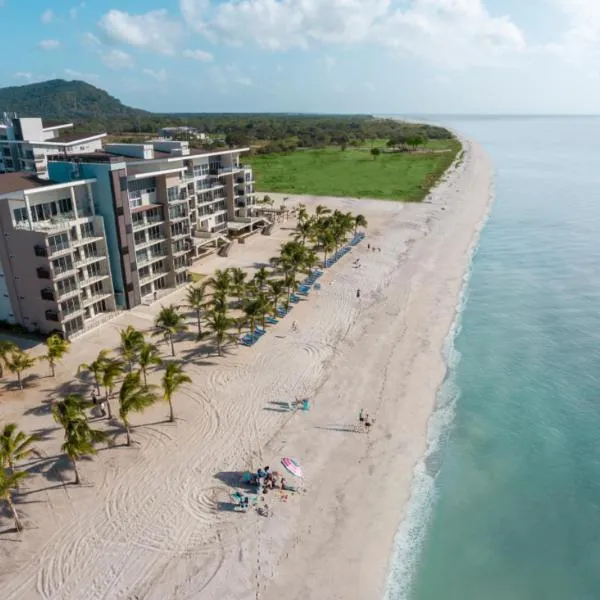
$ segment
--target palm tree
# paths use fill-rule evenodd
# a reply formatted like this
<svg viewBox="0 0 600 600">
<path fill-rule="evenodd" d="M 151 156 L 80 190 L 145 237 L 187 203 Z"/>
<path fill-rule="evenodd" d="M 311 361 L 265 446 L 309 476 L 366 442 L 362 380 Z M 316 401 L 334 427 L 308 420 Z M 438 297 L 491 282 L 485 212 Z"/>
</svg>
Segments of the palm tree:
<svg viewBox="0 0 600 600">
<path fill-rule="evenodd" d="M 7 365 L 7 361 L 10 354 L 14 352 L 19 350 L 17 345 L 11 341 L 7 340 L 0 340 L 0 378 L 4 376 L 3 367 Z"/>
<path fill-rule="evenodd" d="M 22 372 L 31 367 L 36 363 L 35 359 L 25 352 L 19 349 L 11 352 L 6 362 L 6 366 L 11 373 L 16 374 L 20 390 L 23 391 Z"/>
<path fill-rule="evenodd" d="M 105 401 L 107 405 L 108 413 L 108 420 L 113 418 L 110 400 L 110 396 L 112 395 L 117 379 L 124 373 L 125 362 L 115 358 L 111 358 L 105 361 L 102 373 L 102 384 L 105 390 Z"/>
<path fill-rule="evenodd" d="M 67 340 L 63 339 L 61 335 L 57 334 L 52 334 L 46 340 L 47 354 L 40 358 L 48 361 L 52 373 L 52 377 L 55 377 L 55 372 L 56 364 L 68 351 L 70 343 Z"/>
<path fill-rule="evenodd" d="M 331 231 L 325 230 L 319 233 L 318 239 L 320 247 L 324 254 L 323 263 L 324 267 L 326 267 L 327 259 L 327 255 L 334 250 L 335 246 L 335 240 Z"/>
<path fill-rule="evenodd" d="M 304 260 L 304 268 L 308 271 L 308 275 L 311 275 L 314 268 L 317 267 L 320 261 L 315 251 L 313 250 L 307 250 Z"/>
<path fill-rule="evenodd" d="M 208 280 L 208 284 L 213 288 L 213 292 L 222 292 L 227 295 L 229 293 L 231 285 L 231 275 L 228 269 L 223 270 L 217 269 L 214 273 L 213 277 Z"/>
<path fill-rule="evenodd" d="M 354 217 L 354 236 L 356 236 L 358 228 L 358 227 L 362 227 L 365 228 L 369 225 L 366 219 L 363 214 L 359 214 Z"/>
<path fill-rule="evenodd" d="M 255 329 L 256 325 L 256 319 L 260 316 L 261 312 L 261 304 L 257 298 L 253 298 L 251 299 L 246 299 L 243 306 L 243 310 L 245 314 L 249 327 L 250 332 L 253 333 Z"/>
<path fill-rule="evenodd" d="M 77 462 L 81 457 L 96 454 L 95 444 L 105 441 L 107 436 L 105 432 L 98 430 L 92 429 L 86 419 L 75 418 L 65 423 L 65 440 L 61 447 L 61 449 L 67 456 L 71 462 L 75 475 L 75 484 L 81 483 Z"/>
<path fill-rule="evenodd" d="M 282 297 L 286 289 L 285 282 L 280 279 L 275 280 L 271 280 L 269 283 L 269 292 L 271 296 L 272 301 L 272 305 L 275 309 L 278 306 L 280 298 Z"/>
<path fill-rule="evenodd" d="M 241 268 L 237 267 L 230 270 L 231 278 L 231 286 L 234 293 L 237 297 L 237 303 L 240 304 L 241 302 L 241 297 L 245 291 L 247 274 Z"/>
<path fill-rule="evenodd" d="M 68 394 L 63 400 L 52 405 L 52 413 L 54 420 L 62 426 L 66 430 L 69 424 L 77 420 L 87 420 L 84 410 L 94 405 L 90 402 L 86 401 L 82 395 L 78 394 Z"/>
<path fill-rule="evenodd" d="M 319 204 L 318 206 L 317 204 L 315 211 L 316 215 L 318 218 L 331 213 L 331 210 L 326 207 L 323 205 Z"/>
<path fill-rule="evenodd" d="M 128 417 L 131 412 L 143 412 L 143 410 L 156 402 L 157 398 L 153 390 L 157 386 L 146 386 L 141 384 L 140 372 L 127 373 L 122 383 L 119 394 L 120 410 L 120 417 L 123 422 L 126 433 L 127 441 L 127 446 L 131 446 L 132 441 Z"/>
<path fill-rule="evenodd" d="M 0 469 L 0 500 L 6 502 L 15 522 L 15 527 L 18 532 L 22 531 L 23 527 L 15 507 L 12 500 L 12 491 L 17 488 L 20 480 L 28 476 L 27 472 L 14 471 L 10 472 L 4 469 Z"/>
<path fill-rule="evenodd" d="M 298 222 L 301 223 L 309 219 L 309 217 L 307 209 L 305 205 L 301 203 L 298 205 L 297 218 Z"/>
<path fill-rule="evenodd" d="M 220 291 L 214 293 L 212 297 L 212 303 L 211 301 L 213 311 L 221 313 L 225 315 L 227 312 L 228 307 L 227 298 L 225 292 Z"/>
<path fill-rule="evenodd" d="M 147 373 L 150 368 L 161 364 L 162 360 L 160 357 L 158 348 L 153 344 L 145 342 L 144 343 L 139 352 L 138 361 L 140 367 L 140 371 L 143 373 L 144 385 L 147 385 Z"/>
<path fill-rule="evenodd" d="M 222 347 L 224 342 L 230 337 L 228 333 L 229 328 L 233 326 L 234 322 L 222 312 L 214 310 L 209 313 L 207 320 L 207 327 L 214 337 L 217 344 L 218 355 L 222 357 Z"/>
<path fill-rule="evenodd" d="M 265 329 L 265 323 L 266 315 L 274 310 L 274 308 L 270 301 L 269 296 L 264 292 L 260 292 L 255 300 L 257 302 L 259 313 L 261 316 L 261 320 L 262 328 Z"/>
<path fill-rule="evenodd" d="M 164 339 L 169 341 L 171 348 L 172 356 L 175 356 L 174 341 L 174 336 L 188 329 L 188 327 L 183 316 L 178 311 L 174 304 L 167 307 L 161 307 L 161 309 L 155 320 L 155 330 L 152 335 L 155 336 L 163 336 Z"/>
<path fill-rule="evenodd" d="M 206 302 L 206 293 L 207 283 L 205 282 L 197 286 L 190 286 L 187 291 L 186 299 L 187 303 L 186 306 L 195 311 L 197 321 L 198 333 L 197 339 L 200 340 L 202 337 L 202 326 L 201 321 L 202 311 Z"/>
<path fill-rule="evenodd" d="M 36 450 L 31 445 L 40 439 L 38 436 L 32 435 L 29 436 L 22 431 L 18 431 L 16 423 L 10 423 L 5 425 L 0 435 L 0 470 L 7 465 L 11 472 L 15 472 L 15 463 L 26 458 Z"/>
<path fill-rule="evenodd" d="M 263 265 L 258 269 L 254 275 L 253 279 L 256 283 L 259 290 L 262 291 L 264 288 L 270 274 L 267 268 Z"/>
<path fill-rule="evenodd" d="M 104 349 L 99 351 L 98 355 L 94 361 L 90 363 L 83 363 L 79 365 L 77 372 L 79 375 L 83 370 L 93 375 L 97 393 L 100 394 L 100 382 L 102 378 L 103 369 L 108 358 L 108 350 Z"/>
<path fill-rule="evenodd" d="M 143 333 L 130 325 L 120 331 L 121 344 L 119 349 L 121 354 L 128 364 L 130 373 L 133 369 L 133 365 L 137 360 L 141 348 L 144 343 L 144 337 Z"/>
<path fill-rule="evenodd" d="M 175 418 L 173 408 L 172 399 L 175 392 L 185 383 L 190 384 L 192 381 L 188 375 L 184 373 L 181 365 L 171 361 L 166 368 L 162 380 L 162 386 L 164 398 L 169 404 L 169 408 L 170 412 L 169 417 L 169 422 L 174 422 Z"/>
<path fill-rule="evenodd" d="M 300 221 L 299 219 L 296 229 L 295 239 L 301 241 L 302 245 L 306 245 L 306 240 L 312 235 L 314 228 L 314 223 L 309 219 Z"/>
</svg>

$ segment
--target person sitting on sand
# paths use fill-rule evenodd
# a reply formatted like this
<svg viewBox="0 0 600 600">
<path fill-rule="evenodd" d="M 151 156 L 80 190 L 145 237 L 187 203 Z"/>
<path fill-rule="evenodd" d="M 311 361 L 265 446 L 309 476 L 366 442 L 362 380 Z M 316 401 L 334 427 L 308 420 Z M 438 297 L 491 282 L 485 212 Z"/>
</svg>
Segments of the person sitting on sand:
<svg viewBox="0 0 600 600">
<path fill-rule="evenodd" d="M 359 422 L 362 423 L 364 422 L 364 409 L 362 408 L 360 409 L 359 418 Z"/>
<path fill-rule="evenodd" d="M 286 479 L 282 477 L 281 482 L 281 490 L 283 490 L 287 489 L 287 483 Z"/>
</svg>

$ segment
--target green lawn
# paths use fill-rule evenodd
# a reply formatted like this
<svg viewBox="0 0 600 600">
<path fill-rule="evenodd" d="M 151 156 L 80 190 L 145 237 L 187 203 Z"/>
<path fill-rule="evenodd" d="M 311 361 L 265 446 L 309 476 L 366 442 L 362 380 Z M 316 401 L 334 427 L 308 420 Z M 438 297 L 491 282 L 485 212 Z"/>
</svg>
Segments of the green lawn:
<svg viewBox="0 0 600 600">
<path fill-rule="evenodd" d="M 359 150 L 332 148 L 313 150 L 299 150 L 292 153 L 254 156 L 249 160 L 255 172 L 256 186 L 259 191 L 331 196 L 344 196 L 409 201 L 421 201 L 453 161 L 460 148 L 459 141 L 432 142 L 432 148 L 439 149 L 447 148 L 449 152 L 401 153 L 383 153 L 374 160 L 368 150 Z"/>
</svg>

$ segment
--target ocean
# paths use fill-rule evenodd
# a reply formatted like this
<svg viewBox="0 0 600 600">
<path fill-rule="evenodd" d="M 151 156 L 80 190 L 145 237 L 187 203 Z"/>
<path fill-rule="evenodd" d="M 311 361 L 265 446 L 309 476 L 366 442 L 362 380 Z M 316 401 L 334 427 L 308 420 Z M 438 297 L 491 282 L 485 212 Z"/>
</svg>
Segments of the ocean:
<svg viewBox="0 0 600 600">
<path fill-rule="evenodd" d="M 454 328 L 447 342 L 448 373 L 429 427 L 429 451 L 416 470 L 407 516 L 397 536 L 385 600 L 598 600 L 600 588 L 600 117 L 450 117 L 433 119 L 480 142 L 491 156 L 495 167 L 495 201 L 476 248 Z"/>
</svg>

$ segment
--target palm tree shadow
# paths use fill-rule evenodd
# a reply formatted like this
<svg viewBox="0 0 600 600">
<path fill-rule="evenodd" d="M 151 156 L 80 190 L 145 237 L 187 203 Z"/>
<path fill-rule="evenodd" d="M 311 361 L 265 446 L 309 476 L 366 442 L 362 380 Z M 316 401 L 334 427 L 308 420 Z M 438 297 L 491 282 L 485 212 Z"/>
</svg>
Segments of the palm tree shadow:
<svg viewBox="0 0 600 600">
<path fill-rule="evenodd" d="M 31 374 L 22 378 L 23 391 L 29 388 L 34 387 L 36 382 L 43 378 L 38 374 Z M 18 381 L 16 379 L 5 382 L 4 387 L 5 391 L 21 391 Z"/>
<path fill-rule="evenodd" d="M 41 404 L 28 409 L 24 411 L 23 415 L 32 415 L 41 416 L 50 415 L 52 408 L 52 400 L 43 400 Z"/>
<path fill-rule="evenodd" d="M 331 431 L 343 432 L 354 433 L 363 433 L 356 425 L 347 425 L 342 425 L 318 426 L 314 426 L 315 430 L 316 429 Z"/>
</svg>

